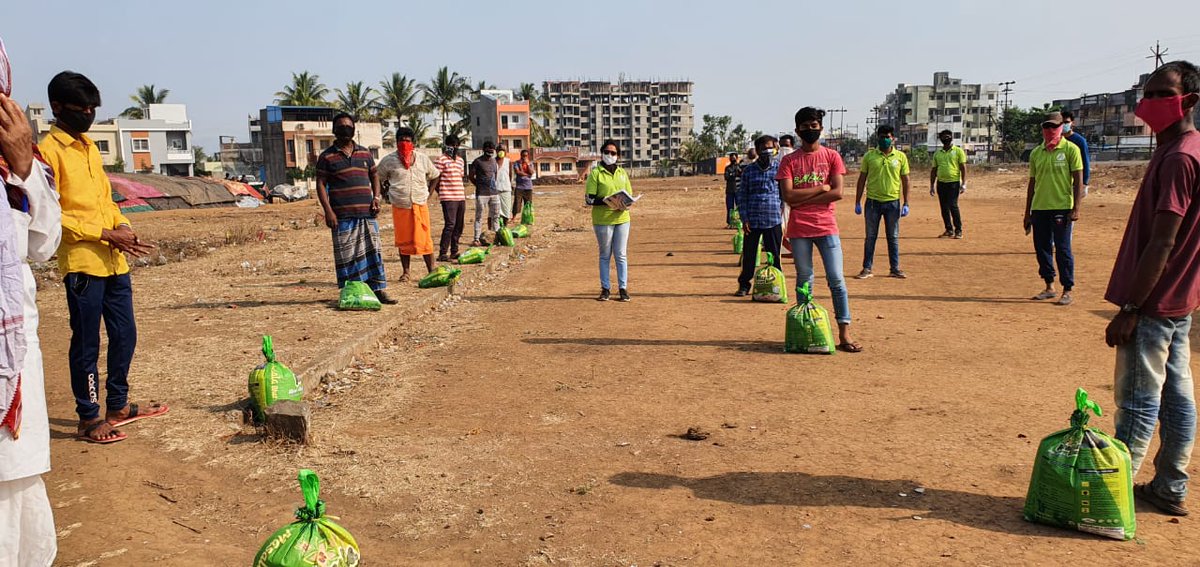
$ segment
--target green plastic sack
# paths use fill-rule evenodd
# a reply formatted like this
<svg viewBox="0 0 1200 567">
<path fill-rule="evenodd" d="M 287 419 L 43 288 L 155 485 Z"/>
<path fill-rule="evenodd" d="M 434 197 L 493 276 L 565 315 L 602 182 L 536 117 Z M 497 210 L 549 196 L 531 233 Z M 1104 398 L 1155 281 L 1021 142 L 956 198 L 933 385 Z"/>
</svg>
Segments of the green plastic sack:
<svg viewBox="0 0 1200 567">
<path fill-rule="evenodd" d="M 744 243 L 744 235 L 742 226 L 740 222 L 734 224 L 735 232 L 734 236 L 732 238 L 733 248 L 734 254 L 742 254 Z"/>
<path fill-rule="evenodd" d="M 836 349 L 832 333 L 832 329 L 827 311 L 813 300 L 810 283 L 806 282 L 796 289 L 798 303 L 787 311 L 784 353 L 833 354 Z"/>
<path fill-rule="evenodd" d="M 338 310 L 345 310 L 360 311 L 367 310 L 381 310 L 381 304 L 373 292 L 365 282 L 357 281 L 347 281 L 341 291 L 338 304 Z"/>
<path fill-rule="evenodd" d="M 500 221 L 500 226 L 496 233 L 496 243 L 502 246 L 510 247 L 514 246 L 514 240 L 512 232 L 506 227 L 507 219 L 501 216 Z"/>
<path fill-rule="evenodd" d="M 254 558 L 253 567 L 357 567 L 360 562 L 360 551 L 357 542 L 349 532 L 333 521 L 339 518 L 325 515 L 325 502 L 319 499 L 319 479 L 312 470 L 302 469 L 298 476 L 305 501 L 304 507 L 297 509 L 295 513 L 297 520 L 279 529 L 267 539 Z"/>
<path fill-rule="evenodd" d="M 474 247 L 469 249 L 461 254 L 458 259 L 459 265 L 476 264 L 483 263 L 490 253 L 492 247 L 490 245 L 488 248 Z"/>
<path fill-rule="evenodd" d="M 1133 493 L 1131 459 L 1126 444 L 1087 425 L 1090 411 L 1102 416 L 1101 406 L 1088 399 L 1087 391 L 1079 387 L 1076 393 L 1076 409 L 1070 417 L 1070 428 L 1051 434 L 1040 442 L 1023 513 L 1024 520 L 1125 540 L 1134 539 L 1136 531 L 1135 507 Z"/>
<path fill-rule="evenodd" d="M 510 230 L 511 233 L 514 238 L 525 238 L 529 237 L 529 229 L 527 225 L 521 224 Z"/>
<path fill-rule="evenodd" d="M 521 214 L 521 224 L 524 225 L 531 226 L 535 224 L 535 214 L 533 202 L 525 201 Z"/>
<path fill-rule="evenodd" d="M 303 397 L 303 389 L 302 384 L 298 382 L 293 372 L 284 365 L 277 361 L 273 347 L 273 340 L 271 336 L 263 336 L 262 351 L 266 361 L 251 371 L 248 380 L 248 389 L 251 400 L 255 421 L 261 423 L 265 418 L 264 410 L 277 401 L 284 400 L 300 401 Z"/>
<path fill-rule="evenodd" d="M 739 210 L 735 206 L 731 211 L 729 224 L 733 224 L 736 225 L 741 223 L 741 218 Z"/>
<path fill-rule="evenodd" d="M 756 270 L 754 278 L 751 297 L 753 301 L 779 303 L 788 303 L 786 280 L 782 271 L 773 265 L 774 256 L 768 251 L 766 262 Z"/>
<path fill-rule="evenodd" d="M 762 264 L 764 257 L 764 253 L 762 249 L 762 239 L 760 239 L 757 249 L 757 254 L 756 252 L 755 259 L 757 260 L 756 265 Z M 744 261 L 744 254 L 739 254 L 739 258 L 738 265 L 740 267 Z M 743 252 L 744 250 L 744 242 L 743 244 Z"/>
<path fill-rule="evenodd" d="M 432 272 L 419 281 L 418 286 L 424 289 L 428 288 L 443 287 L 453 284 L 461 276 L 462 270 L 456 268 L 452 269 L 444 265 L 440 265 Z"/>
</svg>

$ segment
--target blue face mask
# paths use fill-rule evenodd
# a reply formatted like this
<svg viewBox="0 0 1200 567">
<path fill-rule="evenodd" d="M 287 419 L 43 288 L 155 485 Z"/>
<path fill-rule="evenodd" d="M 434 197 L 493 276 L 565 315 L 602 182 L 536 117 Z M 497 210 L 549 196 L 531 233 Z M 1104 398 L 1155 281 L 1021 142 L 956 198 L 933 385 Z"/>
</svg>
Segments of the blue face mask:
<svg viewBox="0 0 1200 567">
<path fill-rule="evenodd" d="M 1071 133 L 1072 129 L 1072 125 L 1069 123 L 1064 123 L 1063 128 L 1062 134 L 1065 136 Z"/>
</svg>

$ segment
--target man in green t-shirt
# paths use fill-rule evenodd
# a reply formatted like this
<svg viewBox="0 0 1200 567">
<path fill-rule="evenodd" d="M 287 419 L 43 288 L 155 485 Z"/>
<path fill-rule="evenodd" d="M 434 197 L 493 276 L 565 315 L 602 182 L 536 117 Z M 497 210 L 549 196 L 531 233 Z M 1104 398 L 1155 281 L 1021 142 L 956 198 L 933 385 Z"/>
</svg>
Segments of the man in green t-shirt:
<svg viewBox="0 0 1200 567">
<path fill-rule="evenodd" d="M 966 155 L 961 147 L 953 146 L 953 133 L 949 130 L 942 130 L 937 137 L 943 146 L 933 153 L 934 164 L 930 174 L 930 195 L 938 197 L 945 232 L 939 237 L 962 239 L 962 222 L 958 203 L 959 195 L 965 191 L 966 183 Z"/>
<path fill-rule="evenodd" d="M 855 214 L 864 214 L 863 197 L 865 189 L 867 199 L 865 207 L 866 229 L 862 270 L 855 279 L 864 279 L 872 277 L 873 258 L 881 218 L 885 225 L 891 277 L 907 278 L 899 265 L 899 219 L 908 215 L 909 209 L 908 201 L 910 187 L 908 158 L 903 152 L 894 148 L 894 128 L 889 125 L 881 125 L 877 130 L 877 147 L 870 150 L 864 155 L 857 184 Z"/>
<path fill-rule="evenodd" d="M 1039 266 L 1039 274 L 1046 283 L 1046 288 L 1031 299 L 1036 300 L 1052 299 L 1057 295 L 1054 289 L 1055 269 L 1056 264 L 1063 291 L 1056 304 L 1065 306 L 1072 303 L 1071 293 L 1074 285 L 1074 261 L 1071 245 L 1073 223 L 1078 221 L 1083 182 L 1083 164 L 1080 149 L 1062 136 L 1063 118 L 1060 112 L 1048 112 L 1042 124 L 1043 143 L 1030 153 L 1030 176 L 1023 224 L 1027 234 L 1032 230 L 1035 250 Z"/>
</svg>

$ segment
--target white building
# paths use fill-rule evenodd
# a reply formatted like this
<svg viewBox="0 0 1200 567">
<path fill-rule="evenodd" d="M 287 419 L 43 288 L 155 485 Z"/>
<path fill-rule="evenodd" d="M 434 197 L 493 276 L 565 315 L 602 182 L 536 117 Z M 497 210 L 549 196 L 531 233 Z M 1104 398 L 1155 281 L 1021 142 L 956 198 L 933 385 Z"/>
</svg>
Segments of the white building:
<svg viewBox="0 0 1200 567">
<path fill-rule="evenodd" d="M 186 104 L 151 104 L 144 111 L 146 119 L 133 119 L 119 118 L 114 121 L 117 127 L 119 151 L 125 165 L 126 172 L 150 172 L 176 176 L 194 176 L 194 156 L 192 146 L 191 122 L 187 117 Z"/>
</svg>

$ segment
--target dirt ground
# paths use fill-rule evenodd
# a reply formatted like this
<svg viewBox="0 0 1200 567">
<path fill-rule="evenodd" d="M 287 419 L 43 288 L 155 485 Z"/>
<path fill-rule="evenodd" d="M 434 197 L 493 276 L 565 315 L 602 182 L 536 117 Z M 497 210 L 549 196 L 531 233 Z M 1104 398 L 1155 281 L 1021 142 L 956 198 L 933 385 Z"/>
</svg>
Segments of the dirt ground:
<svg viewBox="0 0 1200 567">
<path fill-rule="evenodd" d="M 124 428 L 131 439 L 106 447 L 76 441 L 66 361 L 68 332 L 62 287 L 47 277 L 40 295 L 55 469 L 46 478 L 59 529 L 59 565 L 247 565 L 262 542 L 302 501 L 295 479 L 299 467 L 319 473 L 330 512 L 358 538 L 366 565 L 757 565 L 864 564 L 1010 565 L 1078 561 L 1099 565 L 1195 565 L 1198 524 L 1139 509 L 1137 541 L 1121 542 L 1025 523 L 1020 514 L 1038 439 L 1067 425 L 1076 386 L 1087 388 L 1107 412 L 1091 423 L 1111 433 L 1113 353 L 1103 344 L 1103 328 L 1115 309 L 1101 300 L 1141 168 L 1117 167 L 1100 170 L 1076 230 L 1077 290 L 1075 306 L 1062 308 L 1025 299 L 1040 289 L 1031 244 L 1020 228 L 1024 171 L 1002 171 L 973 177 L 963 201 L 966 240 L 942 240 L 937 205 L 916 173 L 911 216 L 902 222 L 902 264 L 910 279 L 849 280 L 854 329 L 866 352 L 825 357 L 782 354 L 785 306 L 735 299 L 736 260 L 722 222 L 722 183 L 712 176 L 635 182 L 647 194 L 634 213 L 630 250 L 632 303 L 597 303 L 596 246 L 577 187 L 554 187 L 538 198 L 539 222 L 521 254 L 430 312 L 408 313 L 404 306 L 428 291 L 392 284 L 403 304 L 374 314 L 337 312 L 328 232 L 314 223 L 315 201 L 249 211 L 213 210 L 140 214 L 132 218 L 142 231 L 164 242 L 164 257 L 134 272 L 140 339 L 132 377 L 133 399 L 168 401 L 171 414 Z M 363 331 L 404 316 L 397 329 L 311 393 L 315 441 L 306 448 L 267 442 L 235 418 L 249 370 L 260 362 L 259 335 L 273 333 L 281 360 L 294 368 L 311 365 Z M 847 273 L 856 273 L 862 258 L 862 220 L 844 203 L 839 208 Z M 712 433 L 704 442 L 678 438 L 690 426 Z M 387 257 L 390 278 L 400 273 L 394 250 Z M 830 307 L 827 288 L 818 278 L 818 300 Z M 881 241 L 876 262 L 887 262 Z"/>
</svg>

